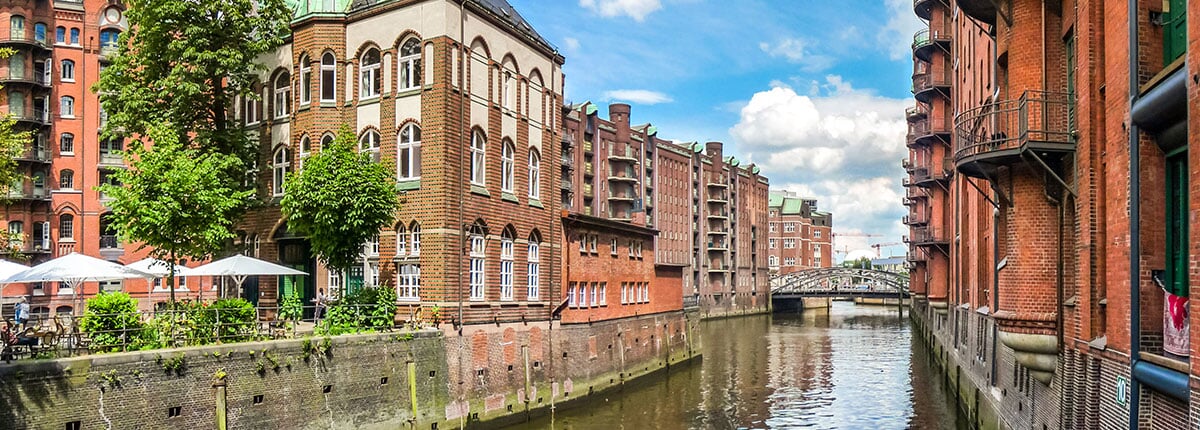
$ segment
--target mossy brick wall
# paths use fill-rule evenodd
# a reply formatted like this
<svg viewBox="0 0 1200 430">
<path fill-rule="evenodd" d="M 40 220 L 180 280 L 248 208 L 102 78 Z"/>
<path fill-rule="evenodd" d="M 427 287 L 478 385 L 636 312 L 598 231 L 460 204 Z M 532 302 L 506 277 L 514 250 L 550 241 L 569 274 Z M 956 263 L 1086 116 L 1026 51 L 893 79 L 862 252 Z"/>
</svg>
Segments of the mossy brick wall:
<svg viewBox="0 0 1200 430">
<path fill-rule="evenodd" d="M 416 428 L 454 428 L 486 421 L 489 426 L 523 420 L 556 407 L 585 403 L 589 395 L 620 387 L 623 383 L 700 355 L 699 315 L 670 312 L 592 324 L 562 324 L 543 322 L 467 326 L 460 332 L 447 326 L 445 332 L 429 330 L 410 336 L 400 332 L 332 337 L 288 340 L 153 351 L 107 354 L 55 360 L 26 361 L 0 365 L 0 429 L 61 429 L 78 420 L 82 428 L 216 428 L 217 383 L 223 373 L 229 429 L 374 428 L 384 429 L 407 428 L 415 420 Z"/>
</svg>

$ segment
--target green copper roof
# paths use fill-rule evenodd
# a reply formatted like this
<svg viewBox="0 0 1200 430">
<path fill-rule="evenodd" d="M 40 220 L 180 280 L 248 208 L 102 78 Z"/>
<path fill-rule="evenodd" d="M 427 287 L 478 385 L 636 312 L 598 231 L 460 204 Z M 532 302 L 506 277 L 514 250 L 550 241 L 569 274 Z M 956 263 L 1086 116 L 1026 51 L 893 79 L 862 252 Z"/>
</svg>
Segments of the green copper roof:
<svg viewBox="0 0 1200 430">
<path fill-rule="evenodd" d="M 594 104 L 589 103 L 587 106 L 586 111 L 586 115 L 594 115 L 598 111 L 598 107 Z"/>
<path fill-rule="evenodd" d="M 653 135 L 657 134 L 657 129 L 656 127 L 651 125 L 646 130 L 646 134 L 649 135 Z"/>
<path fill-rule="evenodd" d="M 290 8 L 294 11 L 293 18 L 297 20 L 315 14 L 343 14 L 348 10 L 352 0 L 285 0 Z"/>
</svg>

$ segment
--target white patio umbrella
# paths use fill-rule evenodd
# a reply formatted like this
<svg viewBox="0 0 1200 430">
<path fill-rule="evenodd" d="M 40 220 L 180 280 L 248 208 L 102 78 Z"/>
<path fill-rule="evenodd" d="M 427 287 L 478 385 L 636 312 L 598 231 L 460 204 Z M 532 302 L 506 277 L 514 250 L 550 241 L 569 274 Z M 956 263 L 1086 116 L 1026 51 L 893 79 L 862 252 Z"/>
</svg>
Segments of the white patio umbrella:
<svg viewBox="0 0 1200 430">
<path fill-rule="evenodd" d="M 230 276 L 235 281 L 239 294 L 243 283 L 248 276 L 308 275 L 304 272 L 239 254 L 190 269 L 187 276 Z"/>
<path fill-rule="evenodd" d="M 80 297 L 77 288 L 82 282 L 96 282 L 129 279 L 154 279 L 155 275 L 147 273 L 115 263 L 73 252 L 69 254 L 37 265 L 3 279 L 0 283 L 31 282 L 59 282 L 72 289 L 72 293 L 75 298 Z"/>
<path fill-rule="evenodd" d="M 159 279 L 166 278 L 171 272 L 169 262 L 149 257 L 124 266 L 147 273 L 155 275 L 155 279 Z M 185 266 L 176 264 L 174 267 L 174 274 L 176 278 L 189 276 L 191 269 Z"/>
<path fill-rule="evenodd" d="M 5 260 L 0 260 L 0 314 L 2 314 L 3 304 L 3 288 L 9 283 L 1 281 L 21 271 L 29 269 L 29 266 Z"/>
</svg>

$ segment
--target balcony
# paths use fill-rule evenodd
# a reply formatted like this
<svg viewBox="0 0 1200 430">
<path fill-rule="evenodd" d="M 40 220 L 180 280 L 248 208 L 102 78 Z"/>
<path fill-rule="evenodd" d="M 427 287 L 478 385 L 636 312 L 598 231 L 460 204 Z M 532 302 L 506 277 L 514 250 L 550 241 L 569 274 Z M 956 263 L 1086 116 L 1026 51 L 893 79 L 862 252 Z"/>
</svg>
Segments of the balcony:
<svg viewBox="0 0 1200 430">
<path fill-rule="evenodd" d="M 583 151 L 586 153 L 592 153 L 593 151 L 593 143 L 590 141 L 585 141 L 583 145 Z"/>
<path fill-rule="evenodd" d="M 724 211 L 713 211 L 706 214 L 707 218 L 712 219 L 728 219 L 728 212 Z"/>
<path fill-rule="evenodd" d="M 124 248 L 117 235 L 101 235 L 99 239 L 99 249 L 101 257 L 107 260 L 112 260 L 120 258 L 124 255 Z"/>
<path fill-rule="evenodd" d="M 574 186 L 573 182 L 566 180 L 564 180 L 560 182 L 560 189 L 566 191 L 571 192 L 574 190 Z"/>
<path fill-rule="evenodd" d="M 728 272 L 730 270 L 728 265 L 713 265 L 708 267 L 708 272 L 717 272 L 721 273 Z"/>
<path fill-rule="evenodd" d="M 0 83 L 7 85 L 26 85 L 37 86 L 48 89 L 51 84 L 47 79 L 46 73 L 37 73 L 27 72 L 19 74 L 11 71 L 5 76 L 0 75 Z"/>
<path fill-rule="evenodd" d="M 928 113 L 928 108 L 922 105 L 915 106 L 909 107 L 905 110 L 906 117 L 910 122 L 918 120 L 926 117 Z M 917 74 L 914 74 L 914 93 L 915 91 L 915 82 Z"/>
<path fill-rule="evenodd" d="M 30 37 L 26 37 L 19 35 L 7 35 L 7 37 L 0 37 L 0 46 L 27 47 L 33 48 L 44 51 L 49 51 L 51 48 L 49 44 L 44 40 L 40 40 Z"/>
<path fill-rule="evenodd" d="M 646 158 L 643 163 L 645 167 L 645 169 L 650 170 L 654 169 L 653 168 L 653 159 L 651 158 Z"/>
<path fill-rule="evenodd" d="M 102 167 L 121 168 L 125 167 L 124 159 L 119 153 L 107 152 L 100 152 L 99 165 Z"/>
<path fill-rule="evenodd" d="M 706 184 L 708 187 L 719 188 L 729 188 L 728 184 L 716 182 L 709 182 Z"/>
<path fill-rule="evenodd" d="M 633 202 L 637 197 L 631 194 L 621 193 L 611 193 L 608 198 L 610 201 L 617 202 Z"/>
<path fill-rule="evenodd" d="M 992 25 L 996 24 L 997 11 L 996 7 L 997 3 L 995 0 L 959 0 L 956 2 L 960 11 L 972 18 L 985 24 Z"/>
<path fill-rule="evenodd" d="M 48 241 L 38 241 L 26 242 L 22 240 L 18 240 L 10 242 L 8 247 L 4 248 L 0 248 L 0 254 L 10 254 L 14 253 L 25 254 L 50 254 L 50 246 Z"/>
<path fill-rule="evenodd" d="M 907 225 L 913 226 L 918 225 L 923 225 L 928 223 L 928 215 L 918 212 L 910 212 L 910 214 L 903 217 L 903 223 Z"/>
<path fill-rule="evenodd" d="M 912 91 L 915 99 L 923 103 L 930 103 L 937 95 L 948 97 L 951 95 L 952 78 L 951 69 L 947 64 L 943 64 L 942 71 L 936 72 L 931 70 L 926 72 L 914 74 L 913 77 Z M 925 110 L 924 114 L 928 115 L 928 110 Z M 947 60 L 942 63 L 949 63 Z"/>
<path fill-rule="evenodd" d="M 929 28 L 922 29 L 914 34 L 912 46 L 914 57 L 924 61 L 929 62 L 934 51 L 939 49 L 948 54 L 949 52 L 949 46 L 952 39 L 952 29 L 947 20 L 944 24 L 939 25 L 931 22 Z"/>
<path fill-rule="evenodd" d="M 630 172 L 614 172 L 607 177 L 608 181 L 619 182 L 625 182 L 636 183 L 639 179 Z"/>
<path fill-rule="evenodd" d="M 937 169 L 922 168 L 920 169 L 915 169 L 913 173 L 913 185 L 924 188 L 929 188 L 936 185 L 939 182 L 946 182 L 949 178 L 943 170 Z"/>
<path fill-rule="evenodd" d="M 907 146 L 910 148 L 916 149 L 924 145 L 930 145 L 934 143 L 940 143 L 949 144 L 952 131 L 953 130 L 952 123 L 949 118 L 934 115 L 926 119 L 909 123 L 908 139 Z"/>
<path fill-rule="evenodd" d="M 906 189 L 906 198 L 911 199 L 925 199 L 929 196 L 926 192 L 914 187 Z"/>
<path fill-rule="evenodd" d="M 636 163 L 639 159 L 635 156 L 635 152 L 630 150 L 628 147 L 624 150 L 626 151 L 611 150 L 608 156 L 609 161 L 623 162 L 628 163 Z"/>
<path fill-rule="evenodd" d="M 906 260 L 910 262 L 926 262 L 925 252 L 915 251 L 907 253 Z"/>
<path fill-rule="evenodd" d="M 1039 159 L 1049 157 L 1061 157 L 1074 151 L 1073 124 L 1070 113 L 1072 100 L 1069 94 L 1037 91 L 1026 91 L 1019 99 L 994 102 L 961 113 L 955 123 L 956 144 L 954 150 L 954 162 L 958 171 L 968 176 L 978 178 L 989 178 L 994 176 L 998 168 L 1026 161 L 1025 155 L 1032 154 Z"/>
<path fill-rule="evenodd" d="M 17 157 L 17 161 L 23 161 L 45 163 L 51 162 L 51 155 L 49 150 L 45 149 L 32 148 L 27 150 L 22 154 Z"/>
<path fill-rule="evenodd" d="M 590 162 L 585 162 L 584 167 L 584 171 L 585 175 L 591 176 L 595 174 L 594 173 L 593 164 Z"/>
<path fill-rule="evenodd" d="M 573 170 L 574 162 L 573 158 L 570 155 L 564 154 L 561 158 L 561 167 L 565 168 L 568 170 Z"/>
<path fill-rule="evenodd" d="M 19 123 L 27 123 L 25 124 L 41 127 L 50 125 L 51 119 L 49 114 L 50 113 L 42 109 L 33 109 L 20 112 L 10 112 L 11 116 Z"/>
<path fill-rule="evenodd" d="M 945 230 L 938 227 L 917 227 L 912 229 L 912 236 L 908 238 L 910 243 L 920 246 L 938 246 L 943 247 L 949 245 L 949 239 Z"/>
<path fill-rule="evenodd" d="M 943 0 L 914 0 L 913 5 L 914 13 L 922 19 L 928 21 L 932 15 L 932 9 L 940 5 L 944 5 Z"/>
<path fill-rule="evenodd" d="M 728 197 L 722 194 L 716 195 L 709 195 L 706 200 L 706 203 L 713 204 L 719 204 L 723 205 L 728 203 Z"/>
<path fill-rule="evenodd" d="M 589 198 L 593 196 L 593 188 L 592 184 L 584 184 L 583 187 L 583 194 L 584 196 Z"/>
<path fill-rule="evenodd" d="M 100 46 L 99 55 L 99 61 L 110 61 L 117 55 L 119 51 L 119 47 L 114 44 L 108 44 Z"/>
<path fill-rule="evenodd" d="M 727 251 L 729 248 L 728 244 L 722 241 L 717 241 L 713 242 L 707 242 L 707 249 L 710 251 Z"/>
<path fill-rule="evenodd" d="M 653 207 L 653 197 L 650 195 L 648 195 L 643 198 L 643 205 L 646 207 Z"/>
</svg>

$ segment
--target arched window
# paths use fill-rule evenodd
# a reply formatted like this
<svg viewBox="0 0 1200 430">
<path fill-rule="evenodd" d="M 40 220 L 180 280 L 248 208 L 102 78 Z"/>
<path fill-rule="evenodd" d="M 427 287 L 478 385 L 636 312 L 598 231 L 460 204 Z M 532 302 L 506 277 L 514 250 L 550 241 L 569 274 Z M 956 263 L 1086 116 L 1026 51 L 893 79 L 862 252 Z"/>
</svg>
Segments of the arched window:
<svg viewBox="0 0 1200 430">
<path fill-rule="evenodd" d="M 302 105 L 308 105 L 311 101 L 311 79 L 312 71 L 309 57 L 306 55 L 302 55 L 299 60 L 300 70 L 299 68 L 300 86 L 299 103 Z"/>
<path fill-rule="evenodd" d="M 75 82 L 75 65 L 74 61 L 70 60 L 61 60 L 61 68 L 60 72 L 61 76 L 61 80 L 65 82 Z"/>
<path fill-rule="evenodd" d="M 485 173 L 486 161 L 485 137 L 478 131 L 473 131 L 471 145 L 471 163 L 470 167 L 472 184 L 481 186 L 486 185 L 486 177 Z"/>
<path fill-rule="evenodd" d="M 396 239 L 396 256 L 399 257 L 407 255 L 407 243 L 408 235 L 404 224 L 401 223 L 396 225 L 395 229 Z"/>
<path fill-rule="evenodd" d="M 35 23 L 35 40 L 40 43 L 45 44 L 47 41 L 47 28 L 46 24 L 42 23 Z"/>
<path fill-rule="evenodd" d="M 74 216 L 70 214 L 61 214 L 59 221 L 59 239 L 73 239 L 73 226 Z"/>
<path fill-rule="evenodd" d="M 326 133 L 326 134 L 322 136 L 318 150 L 323 150 L 330 147 L 333 143 L 335 139 L 334 135 L 330 133 Z"/>
<path fill-rule="evenodd" d="M 74 176 L 73 171 L 69 169 L 65 169 L 60 171 L 59 180 L 60 178 L 60 189 L 65 190 L 73 190 Z"/>
<path fill-rule="evenodd" d="M 540 156 L 536 149 L 531 149 L 529 156 L 529 197 L 532 199 L 540 199 Z"/>
<path fill-rule="evenodd" d="M 511 142 L 506 140 L 502 147 L 502 180 L 501 189 L 503 192 L 514 193 L 515 177 L 515 147 Z"/>
<path fill-rule="evenodd" d="M 779 265 L 779 257 L 777 256 L 772 255 L 770 256 L 769 257 L 769 267 L 778 267 Z"/>
<path fill-rule="evenodd" d="M 74 109 L 74 98 L 70 96 L 62 96 L 60 100 L 60 116 L 66 118 L 74 118 L 75 114 Z"/>
<path fill-rule="evenodd" d="M 332 52 L 327 52 L 322 56 L 321 65 L 321 87 L 320 102 L 334 102 L 336 97 L 336 60 Z"/>
<path fill-rule="evenodd" d="M 420 255 L 420 240 L 421 228 L 419 222 L 414 221 L 409 225 L 410 247 L 410 255 L 415 257 Z"/>
<path fill-rule="evenodd" d="M 399 59 L 399 72 L 398 81 L 399 89 L 403 90 L 418 87 L 421 83 L 421 56 L 420 41 L 415 38 L 410 38 L 405 41 L 400 48 Z"/>
<path fill-rule="evenodd" d="M 286 175 L 290 166 L 290 159 L 286 145 L 281 145 L 275 152 L 273 158 L 273 195 L 281 197 L 284 193 L 284 184 L 286 180 Z"/>
<path fill-rule="evenodd" d="M 420 128 L 415 124 L 410 123 L 404 126 L 401 130 L 397 144 L 397 180 L 411 180 L 420 178 L 420 151 L 421 141 Z"/>
<path fill-rule="evenodd" d="M 469 280 L 470 286 L 470 299 L 474 301 L 484 300 L 485 296 L 486 280 L 485 272 L 486 260 L 486 244 L 483 227 L 477 225 L 473 225 L 470 235 L 470 276 Z"/>
<path fill-rule="evenodd" d="M 291 97 L 290 74 L 286 72 L 282 72 L 276 78 L 274 84 L 274 117 L 278 119 L 286 117 L 290 114 L 290 108 L 292 100 Z"/>
<path fill-rule="evenodd" d="M 17 40 L 25 40 L 25 21 L 23 16 L 17 15 L 12 15 L 10 18 L 10 38 Z"/>
<path fill-rule="evenodd" d="M 253 84 L 254 91 L 255 95 L 248 95 L 244 97 L 243 114 L 246 125 L 251 125 L 259 123 L 259 101 L 256 97 L 257 95 L 261 95 L 261 89 L 257 84 Z"/>
<path fill-rule="evenodd" d="M 511 229 L 507 228 L 503 231 L 501 240 L 500 267 L 500 300 L 505 300 L 510 301 L 514 299 L 513 290 L 513 270 L 514 248 L 513 235 Z"/>
<path fill-rule="evenodd" d="M 380 146 L 380 137 L 378 132 L 374 130 L 367 130 L 361 137 L 359 141 L 360 149 L 360 153 L 371 153 L 372 159 L 374 161 L 379 161 L 378 154 Z"/>
<path fill-rule="evenodd" d="M 302 135 L 299 146 L 299 169 L 303 170 L 303 166 L 305 159 L 311 155 L 311 139 L 306 135 Z"/>
<path fill-rule="evenodd" d="M 382 85 L 382 80 L 380 70 L 380 51 L 375 48 L 370 48 L 362 55 L 360 63 L 360 99 L 365 99 L 378 96 Z"/>
<path fill-rule="evenodd" d="M 512 72 L 507 70 L 503 70 L 502 93 L 502 106 L 506 109 L 511 110 L 515 109 L 515 92 L 516 80 Z"/>
<path fill-rule="evenodd" d="M 540 269 L 540 239 L 536 233 L 530 235 L 528 242 L 527 255 L 527 301 L 535 301 L 539 299 Z"/>
<path fill-rule="evenodd" d="M 74 138 L 73 134 L 69 133 L 62 133 L 60 136 L 60 153 L 65 155 L 66 154 L 73 154 L 74 150 Z"/>
</svg>

